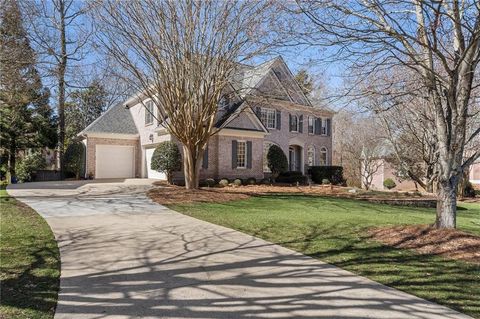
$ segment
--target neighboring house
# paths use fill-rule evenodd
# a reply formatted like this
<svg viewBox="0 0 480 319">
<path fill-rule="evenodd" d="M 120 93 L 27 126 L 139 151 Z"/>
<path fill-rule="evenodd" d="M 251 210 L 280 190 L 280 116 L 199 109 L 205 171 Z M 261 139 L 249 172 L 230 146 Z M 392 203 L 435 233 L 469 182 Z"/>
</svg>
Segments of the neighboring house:
<svg viewBox="0 0 480 319">
<path fill-rule="evenodd" d="M 475 189 L 480 189 L 480 159 L 477 159 L 470 167 L 468 177 L 469 175 L 469 180 L 472 184 Z"/>
<path fill-rule="evenodd" d="M 288 157 L 290 170 L 306 172 L 308 166 L 319 165 L 330 165 L 332 156 L 332 130 L 331 125 L 334 112 L 328 109 L 314 106 L 303 93 L 281 56 L 254 67 L 241 65 L 235 74 L 228 89 L 220 100 L 216 125 L 218 132 L 210 138 L 201 169 L 201 178 L 263 178 L 269 174 L 266 159 L 268 148 L 273 144 L 280 146 Z M 86 146 L 86 175 L 95 178 L 114 178 L 143 177 L 165 179 L 165 175 L 150 169 L 151 158 L 154 150 L 160 141 L 177 140 L 145 110 L 158 112 L 150 100 L 139 101 L 136 96 L 123 103 L 112 107 L 79 134 Z M 181 173 L 176 175 L 177 180 L 182 177 Z"/>
</svg>

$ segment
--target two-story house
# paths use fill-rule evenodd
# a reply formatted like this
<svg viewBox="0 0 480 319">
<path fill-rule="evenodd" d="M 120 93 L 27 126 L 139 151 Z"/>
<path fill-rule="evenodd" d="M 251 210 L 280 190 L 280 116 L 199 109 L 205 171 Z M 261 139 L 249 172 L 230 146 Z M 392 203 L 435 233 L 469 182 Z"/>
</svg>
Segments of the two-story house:
<svg viewBox="0 0 480 319">
<path fill-rule="evenodd" d="M 219 104 L 216 126 L 218 132 L 210 138 L 201 171 L 201 178 L 263 178 L 269 174 L 266 157 L 269 147 L 274 144 L 280 146 L 288 157 L 290 170 L 306 172 L 307 167 L 317 165 L 331 165 L 332 151 L 332 121 L 333 111 L 313 105 L 303 93 L 281 56 L 257 66 L 240 65 Z M 161 141 L 176 140 L 162 125 L 157 122 L 151 112 L 157 112 L 152 101 L 141 101 L 134 97 L 111 108 L 79 134 L 83 139 L 86 149 L 86 175 L 96 178 L 118 178 L 139 177 L 164 179 L 165 175 L 149 168 L 154 149 Z"/>
</svg>

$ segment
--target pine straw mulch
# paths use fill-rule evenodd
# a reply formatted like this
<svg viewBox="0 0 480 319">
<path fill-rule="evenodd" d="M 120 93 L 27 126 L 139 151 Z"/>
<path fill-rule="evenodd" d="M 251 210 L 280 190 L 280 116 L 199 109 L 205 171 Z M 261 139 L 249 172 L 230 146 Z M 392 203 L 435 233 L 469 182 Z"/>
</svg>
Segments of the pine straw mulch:
<svg viewBox="0 0 480 319">
<path fill-rule="evenodd" d="M 421 201 L 434 199 L 427 196 L 420 196 L 412 193 L 392 192 L 368 192 L 360 190 L 355 193 L 349 193 L 347 187 L 325 185 L 303 186 L 292 186 L 288 184 L 263 185 L 228 186 L 223 188 L 217 187 L 204 187 L 197 190 L 187 190 L 182 186 L 169 185 L 164 182 L 154 182 L 155 186 L 160 186 L 149 191 L 149 196 L 155 201 L 161 204 L 176 204 L 202 202 L 222 202 L 245 199 L 254 196 L 258 196 L 276 194 L 286 194 L 313 195 L 357 199 L 374 201 L 379 200 L 404 200 L 413 201 L 417 200 Z"/>
<path fill-rule="evenodd" d="M 371 229 L 369 233 L 370 237 L 387 245 L 397 248 L 401 248 L 412 249 L 422 254 L 438 255 L 452 259 L 461 260 L 480 265 L 480 237 L 454 229 L 436 229 L 430 225 L 403 225 L 405 226 L 384 227 Z"/>
</svg>

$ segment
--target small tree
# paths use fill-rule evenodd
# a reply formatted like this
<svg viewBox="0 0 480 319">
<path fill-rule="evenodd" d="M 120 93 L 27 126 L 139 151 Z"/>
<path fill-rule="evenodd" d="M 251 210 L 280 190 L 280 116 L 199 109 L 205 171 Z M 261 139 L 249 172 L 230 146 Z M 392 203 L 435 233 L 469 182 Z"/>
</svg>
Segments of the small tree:
<svg viewBox="0 0 480 319">
<path fill-rule="evenodd" d="M 167 177 L 167 182 L 171 185 L 173 178 L 173 172 L 181 170 L 181 156 L 180 152 L 176 143 L 171 141 L 166 141 L 159 144 L 155 150 L 152 156 L 151 169 L 161 172 L 165 173 Z"/>
<path fill-rule="evenodd" d="M 390 190 L 396 187 L 397 186 L 394 180 L 390 178 L 388 178 L 384 180 L 383 185 L 383 186 L 389 190 Z"/>
<path fill-rule="evenodd" d="M 288 169 L 288 161 L 286 156 L 283 151 L 280 147 L 276 145 L 272 145 L 269 149 L 267 155 L 268 166 L 272 173 L 272 179 L 275 181 L 276 178 L 282 173 L 286 172 Z"/>
<path fill-rule="evenodd" d="M 41 152 L 35 152 L 25 156 L 17 166 L 16 171 L 17 176 L 18 180 L 24 182 L 28 182 L 32 180 L 32 174 L 37 170 L 45 169 L 47 164 L 46 165 L 46 161 Z"/>
<path fill-rule="evenodd" d="M 85 148 L 84 144 L 78 141 L 75 141 L 70 144 L 67 149 L 65 153 L 65 168 L 66 172 L 73 173 L 78 180 L 83 173 L 85 165 Z"/>
</svg>

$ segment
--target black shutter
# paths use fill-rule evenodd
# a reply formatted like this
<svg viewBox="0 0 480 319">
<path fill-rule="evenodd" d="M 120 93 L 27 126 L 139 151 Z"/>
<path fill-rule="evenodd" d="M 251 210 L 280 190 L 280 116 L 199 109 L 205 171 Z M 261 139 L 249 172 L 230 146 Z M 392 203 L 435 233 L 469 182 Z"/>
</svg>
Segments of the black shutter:
<svg viewBox="0 0 480 319">
<path fill-rule="evenodd" d="M 319 118 L 315 118 L 315 126 L 314 131 L 315 135 L 320 135 L 321 133 L 321 119 Z"/>
<path fill-rule="evenodd" d="M 327 127 L 327 135 L 330 136 L 331 136 L 331 119 L 327 119 L 326 121 Z"/>
<path fill-rule="evenodd" d="M 279 130 L 281 129 L 281 111 L 276 110 L 276 129 Z"/>
<path fill-rule="evenodd" d="M 289 114 L 289 131 L 292 132 L 292 116 L 293 115 Z"/>
<path fill-rule="evenodd" d="M 251 141 L 247 141 L 246 145 L 247 147 L 247 161 L 246 165 L 248 169 L 252 168 L 252 143 Z"/>
<path fill-rule="evenodd" d="M 237 167 L 237 142 L 238 141 L 234 140 L 232 142 L 232 169 L 238 168 Z"/>
<path fill-rule="evenodd" d="M 208 144 L 204 152 L 203 157 L 202 168 L 204 169 L 208 169 Z"/>
<path fill-rule="evenodd" d="M 298 125 L 299 125 L 298 131 L 301 133 L 303 133 L 303 115 L 300 115 L 299 117 L 299 121 Z"/>
</svg>

